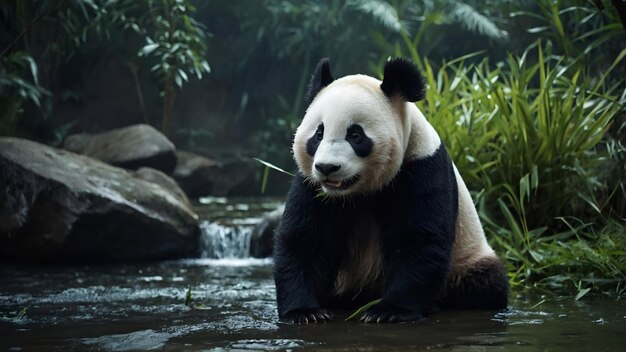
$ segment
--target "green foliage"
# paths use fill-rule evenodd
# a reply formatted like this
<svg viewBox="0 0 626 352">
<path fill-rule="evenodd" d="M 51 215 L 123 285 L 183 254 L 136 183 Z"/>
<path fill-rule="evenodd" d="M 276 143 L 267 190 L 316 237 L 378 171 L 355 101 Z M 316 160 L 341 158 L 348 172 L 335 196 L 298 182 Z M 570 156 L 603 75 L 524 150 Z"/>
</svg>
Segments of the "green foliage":
<svg viewBox="0 0 626 352">
<path fill-rule="evenodd" d="M 188 287 L 185 293 L 185 298 L 184 305 L 191 309 L 202 310 L 209 310 L 212 308 L 203 304 L 199 304 L 195 302 L 192 296 L 192 291 L 191 287 Z"/>
<path fill-rule="evenodd" d="M 37 59 L 43 56 L 57 62 L 73 55 L 77 47 L 85 41 L 89 19 L 93 12 L 92 2 L 80 0 L 63 0 L 61 1 L 37 1 L 33 3 L 22 1 L 0 3 L 0 20 L 6 30 L 0 30 L 0 135 L 22 135 L 19 127 L 24 110 L 32 104 L 39 115 L 43 115 L 43 120 L 50 114 L 53 93 L 45 88 L 46 84 L 42 80 Z M 33 38 L 29 32 L 40 26 L 46 26 L 51 31 L 42 31 L 41 38 Z M 55 32 L 58 37 L 53 41 L 47 41 L 50 32 Z"/>
<path fill-rule="evenodd" d="M 182 89 L 184 83 L 189 81 L 189 75 L 194 74 L 197 79 L 201 79 L 204 73 L 210 73 L 210 68 L 206 59 L 207 51 L 206 37 L 204 27 L 189 15 L 195 11 L 195 7 L 188 0 L 152 0 L 148 2 L 148 11 L 143 21 L 139 21 L 130 25 L 134 30 L 141 33 L 141 28 L 149 28 L 151 33 L 146 35 L 146 43 L 138 52 L 139 57 L 154 58 L 156 62 L 150 70 L 158 74 L 163 83 L 162 95 L 164 100 L 162 125 L 161 131 L 167 135 L 169 131 L 170 122 L 176 96 L 175 86 Z"/>
<path fill-rule="evenodd" d="M 401 32 L 405 26 L 400 19 L 397 10 L 390 4 L 386 1 L 378 0 L 353 0 L 348 2 L 348 6 L 352 7 L 358 11 L 367 14 L 387 28 L 397 32 Z"/>
<path fill-rule="evenodd" d="M 18 321 L 23 319 L 27 317 L 27 313 L 28 307 L 23 307 L 18 313 L 14 319 L 14 321 Z"/>
<path fill-rule="evenodd" d="M 582 224 L 557 234 L 537 239 L 535 246 L 535 261 L 527 270 L 533 270 L 530 276 L 535 286 L 557 290 L 567 287 L 577 292 L 577 300 L 592 289 L 602 289 L 622 296 L 626 290 L 624 284 L 626 280 L 626 229 L 623 220 L 611 220 L 599 230 L 595 230 L 593 224 Z"/>
<path fill-rule="evenodd" d="M 17 51 L 1 58 L 0 73 L 0 94 L 16 96 L 24 100 L 32 101 L 35 105 L 40 106 L 42 96 L 47 93 L 43 88 L 39 86 L 38 73 L 37 65 L 31 56 L 21 51 Z M 23 74 L 24 70 L 29 74 Z M 30 76 L 30 78 L 25 77 Z"/>
<path fill-rule="evenodd" d="M 185 304 L 187 307 L 191 307 L 192 301 L 192 296 L 191 287 L 189 287 L 186 292 L 185 297 Z"/>
<path fill-rule="evenodd" d="M 131 0 L 67 0 L 55 1 L 41 0 L 32 2 L 16 1 L 0 4 L 0 20 L 7 20 L 9 31 L 0 35 L 0 112 L 10 111 L 11 122 L 17 120 L 22 103 L 32 103 L 39 107 L 43 96 L 53 97 L 50 103 L 60 100 L 55 90 L 50 94 L 41 86 L 53 86 L 61 64 L 70 61 L 86 43 L 102 43 L 121 33 L 128 35 L 130 50 L 129 65 L 134 76 L 137 92 L 144 118 L 148 122 L 144 109 L 142 92 L 138 84 L 138 72 L 137 57 L 150 64 L 148 71 L 159 77 L 162 83 L 163 109 L 162 130 L 168 134 L 177 89 L 182 88 L 192 75 L 201 80 L 203 74 L 211 72 L 207 60 L 207 38 L 205 28 L 192 17 L 195 9 L 190 0 L 153 0 L 140 2 Z M 46 64 L 45 81 L 40 85 L 37 80 L 40 62 Z M 12 100 L 15 95 L 21 97 L 20 101 Z"/>
<path fill-rule="evenodd" d="M 377 299 L 367 303 L 358 309 L 346 318 L 345 317 L 345 321 L 348 321 L 356 317 L 363 312 L 373 306 L 379 303 L 383 299 Z"/>
<path fill-rule="evenodd" d="M 605 58 L 616 55 L 615 50 L 623 48 L 620 44 L 626 40 L 626 32 L 618 19 L 617 9 L 606 1 L 607 6 L 603 6 L 601 1 L 596 1 L 594 5 L 590 1 L 578 0 L 541 0 L 536 2 L 536 8 L 525 9 L 521 8 L 510 15 L 515 19 L 526 19 L 530 22 L 526 29 L 527 35 L 525 40 L 535 40 L 539 38 L 551 42 L 555 47 L 555 53 L 570 58 L 578 58 L 579 62 L 589 64 L 606 62 Z M 595 69 L 604 69 L 603 65 Z"/>
<path fill-rule="evenodd" d="M 376 20 L 387 25 L 386 29 L 397 35 L 391 36 L 381 32 L 374 33 L 374 40 L 384 52 L 393 52 L 397 57 L 402 50 L 409 50 L 414 58 L 441 56 L 458 54 L 459 50 L 463 50 L 469 45 L 475 48 L 478 39 L 483 48 L 488 43 L 495 43 L 501 48 L 503 40 L 508 39 L 508 33 L 503 27 L 503 23 L 495 18 L 492 9 L 502 8 L 504 13 L 508 3 L 488 1 L 445 1 L 441 0 L 419 1 L 395 1 L 392 9 L 384 11 L 373 11 L 383 6 L 376 6 L 377 1 L 360 1 L 364 3 L 359 7 L 363 12 L 368 13 Z M 453 37 L 460 33 L 468 39 L 460 42 Z"/>
<path fill-rule="evenodd" d="M 616 169 L 623 175 L 623 146 L 617 141 L 606 137 L 606 132 L 625 110 L 626 96 L 622 80 L 609 85 L 604 79 L 610 72 L 598 78 L 588 75 L 577 64 L 560 59 L 545 60 L 540 42 L 536 48 L 520 56 L 510 55 L 507 61 L 492 69 L 486 59 L 477 64 L 465 64 L 466 56 L 434 69 L 428 60 L 423 60 L 423 69 L 428 86 L 426 99 L 418 104 L 442 137 L 470 189 L 479 191 L 475 196 L 489 238 L 505 252 L 514 285 L 553 285 L 559 277 L 553 270 L 556 262 L 571 268 L 569 280 L 558 284 L 584 289 L 578 282 L 596 287 L 614 287 L 625 278 L 626 266 L 623 253 L 610 249 L 613 243 L 623 243 L 624 225 L 602 228 L 607 223 L 624 222 L 613 200 L 624 198 L 624 179 L 610 181 Z M 615 67 L 624 57 L 620 54 L 610 67 Z M 575 266 L 570 266 L 573 257 L 580 262 Z M 573 220 L 585 226 L 573 227 Z M 600 231 L 600 236 L 591 235 Z"/>
<path fill-rule="evenodd" d="M 26 102 L 30 102 L 34 104 L 39 108 L 42 104 L 42 98 L 50 93 L 39 85 L 37 65 L 31 56 L 22 51 L 15 51 L 0 58 L 0 115 L 2 119 L 0 123 L 0 135 L 14 135 L 17 129 L 17 125 L 22 106 Z"/>
<path fill-rule="evenodd" d="M 468 30 L 478 33 L 483 36 L 489 38 L 499 40 L 508 38 L 508 33 L 502 29 L 489 17 L 479 11 L 474 7 L 466 3 L 457 2 L 453 2 L 453 6 L 450 12 L 450 16 Z"/>
</svg>

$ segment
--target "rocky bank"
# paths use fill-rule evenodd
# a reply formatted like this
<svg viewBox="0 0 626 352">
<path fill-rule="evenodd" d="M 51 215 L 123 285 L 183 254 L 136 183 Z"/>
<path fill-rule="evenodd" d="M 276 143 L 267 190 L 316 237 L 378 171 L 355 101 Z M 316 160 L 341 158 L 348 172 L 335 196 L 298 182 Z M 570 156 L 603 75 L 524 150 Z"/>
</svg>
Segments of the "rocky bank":
<svg viewBox="0 0 626 352">
<path fill-rule="evenodd" d="M 19 261 L 116 261 L 170 259 L 197 255 L 200 232 L 197 217 L 182 191 L 162 186 L 170 181 L 168 175 L 147 171 L 139 171 L 140 178 L 125 170 L 89 157 L 58 149 L 27 140 L 0 136 L 0 255 L 4 260 Z M 160 182 L 149 181 L 145 178 L 159 178 Z"/>
</svg>

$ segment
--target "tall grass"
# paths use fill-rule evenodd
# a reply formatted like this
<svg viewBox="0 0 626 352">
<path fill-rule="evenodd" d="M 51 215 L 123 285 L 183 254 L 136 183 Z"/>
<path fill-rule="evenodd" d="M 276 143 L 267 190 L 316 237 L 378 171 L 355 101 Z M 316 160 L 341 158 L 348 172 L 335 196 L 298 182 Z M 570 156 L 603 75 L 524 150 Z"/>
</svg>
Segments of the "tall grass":
<svg viewBox="0 0 626 352">
<path fill-rule="evenodd" d="M 422 60 L 421 65 L 429 88 L 425 100 L 417 104 L 441 135 L 474 197 L 490 241 L 506 259 L 513 285 L 571 290 L 579 298 L 591 290 L 608 290 L 622 294 L 626 280 L 626 227 L 624 223 L 624 146 L 607 136 L 607 131 L 626 111 L 626 94 L 623 80 L 609 84 L 605 79 L 609 72 L 599 77 L 590 76 L 575 62 L 544 58 L 541 42 L 520 56 L 510 55 L 505 62 L 493 67 L 485 60 L 477 64 L 465 64 L 466 56 L 435 69 L 428 60 Z M 610 68 L 615 67 L 626 54 L 625 49 Z"/>
</svg>

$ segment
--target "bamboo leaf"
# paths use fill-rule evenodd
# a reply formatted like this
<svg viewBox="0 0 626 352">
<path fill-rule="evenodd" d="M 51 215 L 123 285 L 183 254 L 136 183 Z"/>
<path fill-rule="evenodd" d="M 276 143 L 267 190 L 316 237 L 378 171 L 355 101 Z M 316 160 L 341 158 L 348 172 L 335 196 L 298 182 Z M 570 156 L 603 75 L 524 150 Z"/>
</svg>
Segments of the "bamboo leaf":
<svg viewBox="0 0 626 352">
<path fill-rule="evenodd" d="M 266 161 L 265 161 L 255 157 L 251 158 L 262 164 L 265 166 L 280 172 L 291 176 L 295 176 L 294 174 L 289 172 Z"/>
<path fill-rule="evenodd" d="M 585 289 L 580 289 L 576 295 L 574 299 L 577 301 L 584 297 L 585 295 L 591 291 L 591 288 L 583 288 Z"/>
<path fill-rule="evenodd" d="M 149 55 L 160 46 L 159 45 L 158 43 L 152 43 L 144 46 L 139 50 L 139 56 L 147 56 Z"/>
<path fill-rule="evenodd" d="M 354 318 L 366 310 L 375 305 L 379 303 L 380 303 L 381 299 L 377 299 L 367 303 L 367 304 L 361 307 L 345 319 L 345 321 L 348 321 Z"/>
</svg>

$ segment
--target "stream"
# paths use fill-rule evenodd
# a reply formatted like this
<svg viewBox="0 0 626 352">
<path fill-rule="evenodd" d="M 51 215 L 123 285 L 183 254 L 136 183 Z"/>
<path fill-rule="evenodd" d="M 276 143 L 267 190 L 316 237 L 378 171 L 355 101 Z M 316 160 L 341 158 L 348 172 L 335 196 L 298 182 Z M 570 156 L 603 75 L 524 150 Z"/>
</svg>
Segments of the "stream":
<svg viewBox="0 0 626 352">
<path fill-rule="evenodd" d="M 203 222 L 203 258 L 147 263 L 104 265 L 58 265 L 52 266 L 0 265 L 0 351 L 57 351 L 80 350 L 110 351 L 153 350 L 221 351 L 226 350 L 253 351 L 314 350 L 319 351 L 372 350 L 398 351 L 417 350 L 488 351 L 623 351 L 626 345 L 626 305 L 623 300 L 597 295 L 576 301 L 571 297 L 545 296 L 513 291 L 509 310 L 504 312 L 466 311 L 436 312 L 423 321 L 403 324 L 362 324 L 337 316 L 329 323 L 317 325 L 292 325 L 280 323 L 277 317 L 271 259 L 248 258 L 250 233 L 264 212 L 274 209 L 279 202 L 275 199 L 231 199 L 210 197 L 202 199 L 197 211 L 202 218 L 212 220 Z"/>
</svg>

